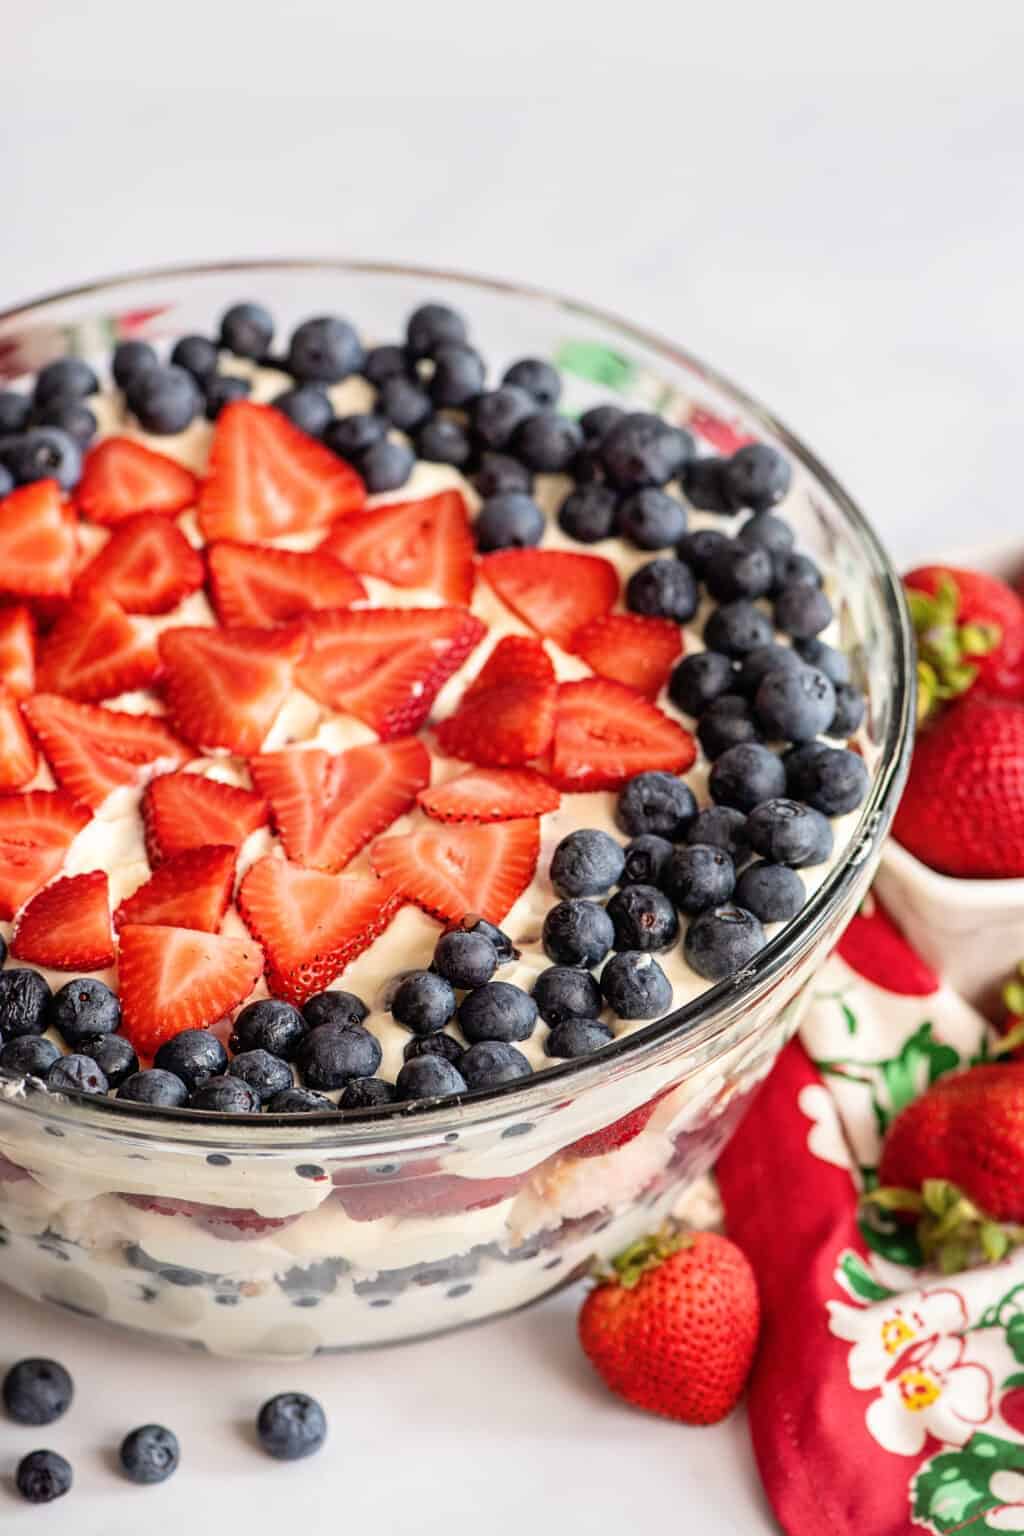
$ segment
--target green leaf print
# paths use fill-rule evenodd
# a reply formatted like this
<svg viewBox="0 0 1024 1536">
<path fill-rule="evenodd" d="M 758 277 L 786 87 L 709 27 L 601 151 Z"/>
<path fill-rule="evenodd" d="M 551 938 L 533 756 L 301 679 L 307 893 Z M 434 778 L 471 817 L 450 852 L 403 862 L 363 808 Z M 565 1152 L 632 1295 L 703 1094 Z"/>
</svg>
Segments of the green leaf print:
<svg viewBox="0 0 1024 1536">
<path fill-rule="evenodd" d="M 914 1099 L 935 1080 L 959 1065 L 959 1054 L 951 1047 L 934 1040 L 932 1036 L 932 1024 L 926 1021 L 904 1044 L 898 1056 L 881 1064 L 881 1070 L 889 1101 L 890 1118 Z"/>
<path fill-rule="evenodd" d="M 600 344 L 583 341 L 566 341 L 560 345 L 555 354 L 554 363 L 562 370 L 618 393 L 627 393 L 634 382 L 637 369 L 634 364 L 624 356 Z"/>
<path fill-rule="evenodd" d="M 1015 1359 L 1019 1363 L 1024 1364 L 1024 1313 L 1017 1313 L 1012 1316 L 1006 1326 L 1005 1333 L 1006 1341 Z"/>
<path fill-rule="evenodd" d="M 870 1273 L 860 1256 L 851 1250 L 844 1250 L 839 1259 L 839 1266 L 847 1286 L 851 1293 L 865 1302 L 876 1302 L 886 1300 L 894 1294 L 892 1290 L 880 1284 Z"/>
<path fill-rule="evenodd" d="M 991 1478 L 1000 1470 L 1021 1471 L 1024 1467 L 1024 1445 L 977 1432 L 962 1449 L 941 1452 L 923 1465 L 911 1485 L 912 1511 L 915 1521 L 930 1531 L 946 1536 L 950 1533 L 968 1530 L 973 1533 L 1008 1529 L 1005 1525 L 992 1525 L 986 1516 L 1006 1507 L 991 1491 Z"/>
<path fill-rule="evenodd" d="M 857 1034 L 858 1024 L 856 1015 L 847 1003 L 841 1001 L 840 1005 L 843 1016 L 846 1023 L 848 1034 L 853 1035 Z"/>
<path fill-rule="evenodd" d="M 890 1213 L 875 1206 L 863 1206 L 858 1213 L 858 1228 L 867 1247 L 894 1264 L 917 1269 L 923 1264 L 923 1256 L 914 1229 L 902 1223 Z"/>
</svg>

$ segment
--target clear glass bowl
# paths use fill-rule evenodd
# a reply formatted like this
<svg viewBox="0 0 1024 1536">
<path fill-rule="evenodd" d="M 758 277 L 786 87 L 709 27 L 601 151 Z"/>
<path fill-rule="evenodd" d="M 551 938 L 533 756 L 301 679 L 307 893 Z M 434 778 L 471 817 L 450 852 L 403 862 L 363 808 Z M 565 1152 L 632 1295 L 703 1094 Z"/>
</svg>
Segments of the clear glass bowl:
<svg viewBox="0 0 1024 1536">
<path fill-rule="evenodd" d="M 557 1066 L 518 1085 L 417 1111 L 245 1120 L 56 1096 L 39 1086 L 0 1080 L 0 1278 L 29 1296 L 226 1355 L 304 1355 L 430 1334 L 496 1315 L 535 1300 L 669 1217 L 690 1184 L 709 1168 L 797 1021 L 801 990 L 834 945 L 868 885 L 901 787 L 912 741 L 912 641 L 898 579 L 866 520 L 822 465 L 770 414 L 682 349 L 568 299 L 459 275 L 363 263 L 287 261 L 157 271 L 67 291 L 0 315 L 0 372 L 14 378 L 67 351 L 103 359 L 118 336 L 165 337 L 210 329 L 229 302 L 250 296 L 268 304 L 284 329 L 312 313 L 350 314 L 369 338 L 390 339 L 414 305 L 435 296 L 466 311 L 487 359 L 499 367 L 524 353 L 555 358 L 567 376 L 570 407 L 617 399 L 689 420 L 713 443 L 735 430 L 778 444 L 793 460 L 796 481 L 785 506 L 803 545 L 831 570 L 840 625 L 870 703 L 861 745 L 872 771 L 871 788 L 845 852 L 797 918 L 744 970 L 675 1012 L 604 1049 L 599 1059 Z"/>
</svg>

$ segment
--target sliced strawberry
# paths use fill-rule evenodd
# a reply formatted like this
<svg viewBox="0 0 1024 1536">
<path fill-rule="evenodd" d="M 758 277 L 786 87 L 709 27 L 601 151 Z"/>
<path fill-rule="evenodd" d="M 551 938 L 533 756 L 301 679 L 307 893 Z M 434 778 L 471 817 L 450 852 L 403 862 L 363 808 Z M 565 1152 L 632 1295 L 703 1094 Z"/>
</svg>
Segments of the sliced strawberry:
<svg viewBox="0 0 1024 1536">
<path fill-rule="evenodd" d="M 336 559 L 320 551 L 294 552 L 224 541 L 211 545 L 208 551 L 212 603 L 222 625 L 270 627 L 317 610 L 344 608 L 367 596 L 360 579 Z"/>
<path fill-rule="evenodd" d="M 79 574 L 76 581 L 76 591 L 99 590 L 129 613 L 158 614 L 171 611 L 187 596 L 202 586 L 205 572 L 202 559 L 171 519 L 157 513 L 142 513 L 121 522 L 107 542 Z"/>
<path fill-rule="evenodd" d="M 27 783 L 34 775 L 37 765 L 37 753 L 22 716 L 18 701 L 6 687 L 0 682 L 0 791 L 18 789 Z"/>
<path fill-rule="evenodd" d="M 16 698 L 21 699 L 32 693 L 35 687 L 35 666 L 36 636 L 35 623 L 30 609 L 23 604 L 0 609 L 0 680 Z"/>
<path fill-rule="evenodd" d="M 691 766 L 697 754 L 693 737 L 638 693 L 620 683 L 599 677 L 561 685 L 559 689 L 550 779 L 561 789 L 575 791 L 619 788 L 640 771 L 653 770 L 683 773 Z"/>
<path fill-rule="evenodd" d="M 731 455 L 741 447 L 757 440 L 746 432 L 738 421 L 725 419 L 703 408 L 694 406 L 687 417 L 687 426 L 711 444 L 719 454 Z"/>
<path fill-rule="evenodd" d="M 205 749 L 223 748 L 244 756 L 257 753 L 292 685 L 294 666 L 306 647 L 302 628 L 294 626 L 275 630 L 247 629 L 182 628 L 165 631 L 159 638 L 159 654 L 166 670 L 165 689 L 171 717 L 177 729 L 198 747 Z"/>
<path fill-rule="evenodd" d="M 511 636 L 499 641 L 477 676 L 466 691 L 455 714 L 436 726 L 437 739 L 444 752 L 488 767 L 519 766 L 545 753 L 552 740 L 557 692 L 553 666 L 541 641 L 528 637 Z"/>
<path fill-rule="evenodd" d="M 246 873 L 238 890 L 238 904 L 244 920 L 265 950 L 268 985 L 272 993 L 297 1005 L 324 988 L 384 930 L 400 903 L 392 884 L 370 875 L 324 873 L 268 856 L 255 863 Z"/>
<path fill-rule="evenodd" d="M 251 758 L 250 768 L 255 785 L 270 803 L 273 820 L 289 858 L 308 867 L 339 871 L 355 853 L 414 804 L 417 791 L 430 782 L 430 758 L 424 746 L 412 737 L 392 742 L 357 746 L 336 756 L 319 749 L 288 749 Z"/>
<path fill-rule="evenodd" d="M 124 1202 L 138 1209 L 154 1214 L 178 1217 L 193 1221 L 198 1227 L 216 1237 L 228 1241 L 243 1241 L 252 1240 L 289 1226 L 299 1219 L 300 1213 L 282 1217 L 267 1217 L 250 1208 L 231 1208 L 162 1196 L 140 1195 L 120 1192 L 118 1196 Z"/>
<path fill-rule="evenodd" d="M 0 502 L 0 592 L 17 596 L 59 598 L 66 597 L 72 586 L 76 549 L 75 517 L 65 504 L 56 480 L 43 480 L 26 485 L 12 492 Z"/>
<path fill-rule="evenodd" d="M 486 1208 L 514 1196 L 530 1176 L 533 1169 L 503 1178 L 473 1179 L 437 1171 L 436 1163 L 425 1161 L 417 1163 L 406 1163 L 395 1172 L 376 1173 L 372 1170 L 350 1169 L 336 1176 L 340 1181 L 330 1199 L 342 1205 L 347 1215 L 355 1221 L 371 1221 L 383 1218 L 439 1217 Z"/>
<path fill-rule="evenodd" d="M 234 847 L 222 845 L 186 849 L 160 864 L 151 878 L 120 904 L 114 915 L 115 927 L 120 928 L 126 924 L 141 924 L 188 928 L 217 933 L 230 901 L 233 889 L 236 851 Z"/>
<path fill-rule="evenodd" d="M 157 716 L 128 713 L 75 702 L 56 695 L 39 694 L 25 702 L 23 710 L 58 783 L 76 799 L 95 810 L 117 786 L 139 783 L 145 768 L 156 763 L 182 764 L 192 755 Z"/>
<path fill-rule="evenodd" d="M 539 823 L 534 817 L 483 825 L 425 826 L 410 834 L 379 839 L 370 852 L 376 872 L 399 889 L 403 895 L 435 917 L 456 923 L 468 912 L 476 913 L 495 924 L 500 923 L 533 878 L 539 850 Z"/>
<path fill-rule="evenodd" d="M 87 590 L 71 600 L 41 644 L 37 666 L 37 687 L 43 693 L 58 693 L 86 702 L 94 702 L 149 685 L 160 669 L 156 646 L 118 604 L 97 590 Z"/>
<path fill-rule="evenodd" d="M 422 725 L 441 686 L 462 664 L 486 631 L 484 625 L 466 610 L 452 606 L 432 609 L 375 609 L 313 615 L 306 621 L 310 650 L 297 672 L 298 684 L 330 708 L 356 716 L 374 729 L 383 741 L 415 732 Z"/>
<path fill-rule="evenodd" d="M 605 1127 L 582 1138 L 565 1149 L 565 1155 L 586 1158 L 603 1155 L 618 1149 L 638 1136 L 648 1123 L 659 1103 L 669 1089 L 657 1095 L 653 1099 Z"/>
<path fill-rule="evenodd" d="M 259 794 L 193 773 L 171 773 L 158 776 L 148 783 L 143 794 L 142 807 L 147 851 L 151 865 L 187 850 L 207 845 L 229 845 L 237 849 L 250 834 L 265 826 L 269 818 L 269 806 Z"/>
<path fill-rule="evenodd" d="M 128 924 L 120 929 L 118 971 L 123 1030 L 139 1053 L 150 1057 L 163 1041 L 186 1029 L 206 1027 L 220 1020 L 249 995 L 262 973 L 262 955 L 255 941 L 212 934 L 184 927 Z"/>
<path fill-rule="evenodd" d="M 288 533 L 327 526 L 337 518 L 363 507 L 366 489 L 356 472 L 322 445 L 300 431 L 283 414 L 268 406 L 240 400 L 227 406 L 219 416 L 209 458 L 208 473 L 199 498 L 199 523 L 206 540 L 226 538 L 254 541 L 273 539 Z"/>
<path fill-rule="evenodd" d="M 458 490 L 445 490 L 431 497 L 379 507 L 344 518 L 336 524 L 320 547 L 358 571 L 402 587 L 434 590 L 447 603 L 468 605 L 473 591 L 475 548 L 464 499 Z"/>
<path fill-rule="evenodd" d="M 565 552 L 530 548 L 503 550 L 485 557 L 481 563 L 481 573 L 508 608 L 537 632 L 568 648 L 576 631 L 593 619 L 610 612 L 619 592 L 619 580 L 614 565 L 601 557 Z"/>
<path fill-rule="evenodd" d="M 533 637 L 512 635 L 500 638 L 477 675 L 466 690 L 466 696 L 507 683 L 553 684 L 556 680 L 554 667 L 543 641 Z"/>
<path fill-rule="evenodd" d="M 10 920 L 24 903 L 59 872 L 72 841 L 91 819 L 89 810 L 62 791 L 29 790 L 0 796 L 0 917 Z"/>
<path fill-rule="evenodd" d="M 94 971 L 113 965 L 115 955 L 110 916 L 107 874 L 101 870 L 59 879 L 38 892 L 21 913 L 11 946 L 11 953 L 15 958 L 59 970 Z"/>
<path fill-rule="evenodd" d="M 84 517 L 97 524 L 114 525 L 143 512 L 173 515 L 196 504 L 199 487 L 196 477 L 180 463 L 129 438 L 108 437 L 91 449 L 86 458 L 81 479 L 75 494 L 77 506 Z"/>
<path fill-rule="evenodd" d="M 609 614 L 591 621 L 575 633 L 571 648 L 597 674 L 627 685 L 653 699 L 660 692 L 683 649 L 682 629 L 670 620 L 627 614 Z"/>
<path fill-rule="evenodd" d="M 447 822 L 493 822 L 540 815 L 557 809 L 560 803 L 559 793 L 539 773 L 528 769 L 474 769 L 448 782 L 421 790 L 417 798 L 423 811 L 434 819 Z"/>
</svg>

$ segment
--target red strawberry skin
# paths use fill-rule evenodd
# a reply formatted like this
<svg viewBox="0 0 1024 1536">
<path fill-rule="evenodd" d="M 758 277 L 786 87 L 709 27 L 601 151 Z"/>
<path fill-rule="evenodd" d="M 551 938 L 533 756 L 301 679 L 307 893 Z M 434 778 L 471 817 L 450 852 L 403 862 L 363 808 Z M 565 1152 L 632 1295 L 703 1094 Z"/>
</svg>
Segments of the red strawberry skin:
<svg viewBox="0 0 1024 1536">
<path fill-rule="evenodd" d="M 198 483 L 194 475 L 179 463 L 131 439 L 112 437 L 98 443 L 87 455 L 75 498 L 82 516 L 97 524 L 114 525 L 143 512 L 173 515 L 193 505 L 198 494 Z"/>
<path fill-rule="evenodd" d="M 432 589 L 447 603 L 468 605 L 473 590 L 475 549 L 464 499 L 457 490 L 445 490 L 434 496 L 410 502 L 392 504 L 344 517 L 334 526 L 320 547 L 356 570 L 402 587 Z"/>
<path fill-rule="evenodd" d="M 1024 603 L 1011 587 L 994 576 L 957 567 L 933 565 L 915 568 L 905 576 L 904 583 L 907 588 L 934 596 L 944 578 L 953 580 L 959 596 L 957 619 L 960 625 L 990 625 L 998 628 L 1000 636 L 997 646 L 987 654 L 968 658 L 977 669 L 975 686 L 992 693 L 1020 699 L 1024 687 Z"/>
<path fill-rule="evenodd" d="M 229 845 L 237 847 L 251 834 L 267 824 L 270 809 L 261 796 L 250 791 L 191 773 L 167 773 L 152 779 L 144 791 L 142 807 L 147 854 L 152 865 L 187 849 L 208 845 Z"/>
<path fill-rule="evenodd" d="M 693 737 L 633 689 L 608 679 L 592 678 L 559 686 L 550 779 L 560 789 L 575 791 L 621 788 L 630 778 L 643 771 L 654 770 L 682 773 L 692 766 L 697 753 Z"/>
<path fill-rule="evenodd" d="M 267 627 L 287 622 L 309 612 L 345 607 L 367 596 L 361 580 L 337 560 L 319 551 L 304 553 L 221 541 L 210 546 L 208 553 L 212 604 L 222 625 Z"/>
<path fill-rule="evenodd" d="M 0 609 L 0 680 L 15 697 L 20 700 L 30 695 L 35 688 L 35 665 L 36 643 L 35 622 L 29 608 L 23 604 Z"/>
<path fill-rule="evenodd" d="M 629 614 L 609 614 L 591 621 L 575 632 L 571 648 L 599 675 L 621 682 L 653 699 L 660 692 L 682 651 L 682 631 L 678 625 L 668 620 Z"/>
<path fill-rule="evenodd" d="M 529 549 L 508 549 L 489 555 L 481 562 L 481 574 L 507 606 L 526 623 L 564 648 L 570 648 L 574 634 L 584 625 L 610 611 L 618 595 L 619 581 L 614 565 L 600 557 L 569 552 Z"/>
<path fill-rule="evenodd" d="M 192 928 L 215 933 L 219 928 L 230 901 L 233 887 L 236 851 L 232 846 L 216 845 L 184 850 L 162 863 L 148 881 L 121 903 L 114 915 L 115 927 L 133 923 Z"/>
<path fill-rule="evenodd" d="M 10 920 L 25 902 L 58 873 L 73 840 L 90 820 L 90 811 L 62 791 L 30 790 L 0 795 L 0 917 Z"/>
<path fill-rule="evenodd" d="M 566 1155 L 587 1158 L 602 1155 L 617 1150 L 631 1141 L 643 1131 L 653 1114 L 662 1095 L 658 1095 L 648 1103 L 641 1106 L 607 1126 L 579 1140 L 566 1149 Z"/>
<path fill-rule="evenodd" d="M 33 598 L 65 598 L 72 586 L 76 545 L 75 516 L 65 505 L 57 482 L 43 479 L 16 489 L 0 501 L 0 593 Z"/>
<path fill-rule="evenodd" d="M 0 792 L 21 788 L 33 777 L 37 766 L 37 754 L 23 719 L 18 701 L 4 685 L 0 682 Z"/>
<path fill-rule="evenodd" d="M 83 702 L 98 702 L 127 691 L 146 687 L 156 676 L 160 666 L 155 647 L 120 606 L 97 588 L 88 588 L 68 603 L 41 645 L 37 668 L 37 686 L 41 692 L 58 693 Z"/>
<path fill-rule="evenodd" d="M 952 704 L 920 731 L 915 746 L 908 782 L 893 822 L 893 836 L 919 860 L 943 874 L 968 878 L 1010 878 L 1024 875 L 1024 705 L 982 695 L 976 688 Z"/>
<path fill-rule="evenodd" d="M 168 517 L 155 513 L 141 513 L 120 523 L 108 541 L 78 575 L 75 586 L 76 593 L 94 589 L 117 603 L 129 614 L 159 614 L 171 611 L 187 596 L 202 586 L 206 574 L 202 558 Z"/>
<path fill-rule="evenodd" d="M 184 627 L 165 631 L 159 638 L 159 654 L 165 669 L 164 687 L 171 716 L 180 733 L 202 749 L 221 748 L 246 756 L 257 753 L 291 687 L 295 665 L 305 650 L 305 636 L 300 626 L 268 630 L 246 628 L 226 630 Z"/>
<path fill-rule="evenodd" d="M 533 817 L 482 825 L 469 824 L 424 826 L 409 834 L 378 839 L 370 851 L 376 873 L 391 883 L 408 899 L 442 921 L 459 922 L 468 913 L 475 913 L 498 925 L 533 878 L 539 851 L 539 822 Z"/>
<path fill-rule="evenodd" d="M 549 749 L 554 729 L 557 690 L 553 665 L 541 641 L 528 637 L 511 636 L 500 640 L 463 696 L 454 715 L 437 723 L 437 739 L 444 753 L 489 767 L 517 767 L 543 755 Z"/>
<path fill-rule="evenodd" d="M 500 821 L 541 815 L 559 809 L 560 795 L 539 773 L 528 769 L 475 769 L 443 784 L 421 790 L 417 798 L 422 810 L 433 819 L 451 822 L 469 821 L 482 822 Z"/>
<path fill-rule="evenodd" d="M 264 969 L 258 943 L 248 939 L 237 939 L 181 927 L 125 923 L 120 930 L 118 969 L 124 1031 L 140 1055 L 153 1055 L 161 1043 L 184 1030 L 212 1026 L 248 997 Z"/>
<path fill-rule="evenodd" d="M 755 1276 L 744 1254 L 728 1239 L 715 1233 L 699 1232 L 682 1240 L 683 1246 L 643 1273 L 631 1288 L 614 1279 L 598 1284 L 585 1299 L 578 1320 L 579 1343 L 611 1392 L 647 1412 L 689 1424 L 712 1424 L 728 1416 L 739 1400 L 753 1360 L 760 1324 L 760 1306 Z"/>
<path fill-rule="evenodd" d="M 57 880 L 39 892 L 22 912 L 11 947 L 14 958 L 61 970 L 95 971 L 113 964 L 115 955 L 110 918 L 107 875 L 101 870 Z"/>
<path fill-rule="evenodd" d="M 443 1217 L 486 1208 L 514 1196 L 530 1176 L 530 1171 L 510 1177 L 481 1180 L 438 1172 L 434 1163 L 406 1163 L 393 1177 L 352 1170 L 337 1177 L 345 1182 L 334 1189 L 331 1199 L 342 1205 L 348 1217 L 359 1222 L 372 1221 L 385 1218 Z"/>
</svg>

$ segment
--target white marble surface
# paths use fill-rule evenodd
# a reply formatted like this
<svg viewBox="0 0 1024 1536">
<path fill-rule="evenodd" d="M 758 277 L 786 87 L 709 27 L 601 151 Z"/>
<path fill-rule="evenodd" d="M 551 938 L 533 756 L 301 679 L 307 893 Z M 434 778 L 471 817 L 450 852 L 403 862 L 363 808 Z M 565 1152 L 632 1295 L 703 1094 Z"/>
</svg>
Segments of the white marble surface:
<svg viewBox="0 0 1024 1536">
<path fill-rule="evenodd" d="M 901 559 L 1019 526 L 1024 378 L 1024 220 L 1021 216 L 1023 7 L 991 0 L 967 10 L 913 0 L 834 7 L 800 3 L 681 6 L 638 0 L 619 10 L 522 0 L 515 8 L 446 3 L 357 8 L 343 1 L 181 0 L 174 6 L 34 0 L 7 29 L 0 61 L 3 303 L 77 279 L 165 261 L 235 255 L 348 253 L 448 265 L 540 282 L 601 304 L 682 341 L 759 394 L 814 447 L 857 496 Z M 743 1416 L 714 1431 L 687 1431 L 626 1412 L 595 1389 L 575 1349 L 572 1296 L 519 1318 L 432 1345 L 300 1366 L 238 1368 L 123 1341 L 5 1298 L 0 1313 L 0 1362 L 42 1348 L 66 1358 L 78 1377 L 80 1400 L 69 1420 L 40 1436 L 0 1423 L 0 1524 L 92 1536 L 217 1530 L 240 1517 L 249 1531 L 360 1529 L 468 1536 L 485 1525 L 494 1536 L 584 1528 L 596 1533 L 680 1525 L 708 1536 L 772 1531 L 747 1451 Z M 241 1429 L 265 1394 L 298 1385 L 322 1395 L 332 1420 L 331 1446 L 317 1461 L 289 1469 L 260 1460 Z M 135 1491 L 116 1482 L 106 1458 L 124 1429 L 156 1417 L 182 1432 L 187 1465 L 166 1488 Z M 74 1495 L 46 1512 L 19 1506 L 2 1480 L 31 1441 L 71 1449 L 79 1474 Z"/>
</svg>

